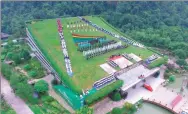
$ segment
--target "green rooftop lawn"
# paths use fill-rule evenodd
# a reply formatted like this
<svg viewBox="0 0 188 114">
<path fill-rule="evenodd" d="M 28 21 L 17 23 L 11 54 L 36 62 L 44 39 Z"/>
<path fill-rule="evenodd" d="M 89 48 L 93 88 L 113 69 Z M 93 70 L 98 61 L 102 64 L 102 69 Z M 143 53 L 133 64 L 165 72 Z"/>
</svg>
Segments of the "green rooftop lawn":
<svg viewBox="0 0 188 114">
<path fill-rule="evenodd" d="M 74 73 L 73 77 L 69 77 L 66 72 L 66 70 L 64 62 L 64 57 L 61 48 L 60 39 L 58 34 L 57 27 L 56 19 L 52 19 L 35 22 L 35 23 L 28 25 L 28 27 L 32 33 L 34 38 L 42 50 L 46 52 L 44 54 L 50 62 L 51 64 L 54 68 L 60 75 L 62 79 L 64 79 L 65 84 L 66 84 L 73 90 L 77 92 L 81 92 L 81 89 L 91 88 L 94 82 L 108 75 L 108 74 L 101 69 L 99 65 L 105 63 L 109 56 L 113 55 L 111 54 L 126 53 L 124 52 L 131 53 L 140 54 L 142 58 L 146 59 L 145 58 L 153 54 L 154 53 L 146 49 L 143 49 L 131 46 L 125 49 L 123 49 L 112 51 L 103 55 L 98 56 L 88 60 L 86 60 L 83 56 L 81 52 L 77 51 L 77 48 L 73 41 L 72 35 L 70 31 L 70 28 L 67 28 L 67 24 L 71 22 L 73 22 L 78 20 L 80 20 L 76 17 L 72 18 L 63 18 L 62 21 L 64 36 L 66 43 L 71 62 L 72 66 L 73 73 Z M 89 19 L 100 26 L 105 28 L 111 31 L 116 32 L 112 28 L 105 24 L 100 18 L 96 17 L 87 17 L 87 19 Z M 87 32 L 81 31 L 83 32 L 76 32 L 76 34 L 89 35 L 95 35 L 97 36 L 104 35 L 109 39 L 114 39 L 114 38 L 99 31 L 91 31 Z"/>
</svg>

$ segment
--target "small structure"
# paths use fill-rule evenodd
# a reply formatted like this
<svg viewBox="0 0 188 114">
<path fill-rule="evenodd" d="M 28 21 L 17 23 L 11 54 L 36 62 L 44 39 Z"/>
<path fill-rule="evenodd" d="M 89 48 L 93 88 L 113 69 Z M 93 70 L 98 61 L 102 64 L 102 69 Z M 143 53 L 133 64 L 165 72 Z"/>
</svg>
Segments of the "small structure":
<svg viewBox="0 0 188 114">
<path fill-rule="evenodd" d="M 135 60 L 137 62 L 141 61 L 142 59 L 136 55 L 132 53 L 128 55 Z"/>
<path fill-rule="evenodd" d="M 4 47 L 9 44 L 6 42 L 5 42 L 1 44 L 1 47 Z"/>
<path fill-rule="evenodd" d="M 30 55 L 32 58 L 36 57 L 35 53 L 31 53 Z"/>
<path fill-rule="evenodd" d="M 1 33 L 1 40 L 7 40 L 10 35 L 5 33 Z"/>
<path fill-rule="evenodd" d="M 9 60 L 11 61 L 5 61 L 5 63 L 10 65 L 15 61 Z"/>
<path fill-rule="evenodd" d="M 103 70 L 109 74 L 111 74 L 115 72 L 116 72 L 116 70 L 106 63 L 102 64 L 100 66 Z"/>
</svg>

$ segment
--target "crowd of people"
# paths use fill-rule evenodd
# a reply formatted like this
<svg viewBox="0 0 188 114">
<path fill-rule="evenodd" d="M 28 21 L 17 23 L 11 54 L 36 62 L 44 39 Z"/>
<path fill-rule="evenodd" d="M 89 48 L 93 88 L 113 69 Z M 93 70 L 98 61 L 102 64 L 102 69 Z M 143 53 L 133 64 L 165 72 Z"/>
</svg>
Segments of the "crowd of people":
<svg viewBox="0 0 188 114">
<path fill-rule="evenodd" d="M 160 57 L 156 54 L 155 54 L 151 56 L 146 59 L 145 62 L 146 64 L 150 64 L 150 63 Z"/>
<path fill-rule="evenodd" d="M 123 53 L 125 54 L 122 54 L 122 56 L 129 60 L 133 60 L 132 56 L 131 58 L 127 53 Z"/>
<path fill-rule="evenodd" d="M 85 56 L 87 60 L 88 59 L 99 55 L 106 53 L 111 50 L 122 48 L 124 48 L 124 47 L 121 42 L 121 41 L 113 44 L 110 44 L 105 46 L 93 49 L 85 51 L 83 51 L 83 56 Z"/>
<path fill-rule="evenodd" d="M 118 66 L 114 61 L 110 60 L 107 62 L 107 63 L 114 68 L 118 67 Z"/>
<path fill-rule="evenodd" d="M 103 78 L 97 81 L 93 84 L 93 88 L 100 89 L 105 86 L 108 85 L 108 84 L 113 82 L 117 80 L 116 79 L 113 75 L 110 75 L 110 76 Z"/>
<path fill-rule="evenodd" d="M 122 36 L 120 36 L 114 33 L 110 32 L 107 30 L 103 28 L 98 26 L 98 25 L 95 24 L 90 21 L 89 21 L 84 18 L 80 16 L 78 16 L 78 18 L 85 22 L 86 23 L 87 23 L 92 26 L 101 31 L 113 37 L 117 38 L 122 41 L 132 45 L 135 46 L 139 47 L 144 48 L 144 45 L 141 44 L 130 39 L 126 38 Z"/>
<path fill-rule="evenodd" d="M 66 45 L 66 43 L 64 39 L 63 31 L 63 27 L 61 23 L 61 20 L 59 19 L 57 19 L 58 30 L 60 38 L 62 49 L 64 55 L 64 59 L 66 67 L 67 72 L 69 76 L 72 76 L 73 74 L 71 64 L 67 50 Z"/>
</svg>

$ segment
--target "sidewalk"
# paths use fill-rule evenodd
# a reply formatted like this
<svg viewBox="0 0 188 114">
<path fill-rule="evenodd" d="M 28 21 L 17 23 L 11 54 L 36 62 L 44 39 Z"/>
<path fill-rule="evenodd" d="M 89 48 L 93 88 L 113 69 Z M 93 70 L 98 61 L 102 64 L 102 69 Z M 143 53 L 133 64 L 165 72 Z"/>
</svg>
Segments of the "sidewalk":
<svg viewBox="0 0 188 114">
<path fill-rule="evenodd" d="M 8 104 L 15 110 L 17 114 L 34 114 L 31 110 L 23 100 L 17 96 L 15 96 L 15 94 L 11 92 L 12 90 L 9 83 L 4 77 L 0 76 L 1 80 L 1 94 L 5 95 L 4 96 L 4 98 L 7 103 Z"/>
</svg>

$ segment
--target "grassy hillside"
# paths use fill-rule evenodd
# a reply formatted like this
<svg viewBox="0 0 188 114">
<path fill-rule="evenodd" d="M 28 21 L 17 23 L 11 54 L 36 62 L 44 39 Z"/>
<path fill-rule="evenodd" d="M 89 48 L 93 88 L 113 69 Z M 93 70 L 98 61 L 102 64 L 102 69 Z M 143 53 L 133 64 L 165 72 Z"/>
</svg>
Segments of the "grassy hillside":
<svg viewBox="0 0 188 114">
<path fill-rule="evenodd" d="M 153 54 L 151 53 L 154 53 L 146 49 L 143 49 L 131 46 L 125 49 L 121 49 L 113 51 L 110 52 L 103 55 L 98 56 L 88 60 L 85 59 L 81 52 L 77 51 L 77 48 L 73 41 L 72 35 L 70 31 L 70 28 L 67 28 L 67 24 L 73 22 L 80 20 L 76 17 L 71 17 L 73 18 L 62 18 L 63 31 L 67 47 L 71 62 L 73 71 L 74 74 L 72 78 L 71 78 L 67 75 L 64 62 L 64 58 L 62 53 L 59 35 L 58 34 L 56 20 L 54 19 L 46 20 L 35 22 L 27 26 L 30 28 L 30 29 L 36 41 L 43 51 L 45 55 L 50 62 L 51 64 L 54 68 L 59 74 L 65 83 L 66 84 L 73 90 L 77 92 L 81 92 L 81 89 L 91 88 L 93 83 L 98 80 L 108 75 L 108 74 L 101 69 L 99 65 L 105 63 L 109 56 L 113 54 L 122 53 L 126 53 L 124 52 L 131 53 L 140 54 L 143 59 Z M 103 22 L 99 17 L 95 17 L 87 16 L 86 18 L 90 20 L 94 23 L 98 24 L 98 25 L 116 33 L 117 33 L 115 30 Z M 76 32 L 77 34 L 90 35 L 94 35 L 98 36 L 100 35 L 104 35 L 109 39 L 114 39 L 114 38 L 99 31 L 84 31 L 80 32 Z M 90 28 L 92 28 L 91 25 Z"/>
</svg>

